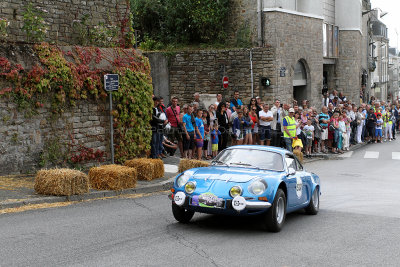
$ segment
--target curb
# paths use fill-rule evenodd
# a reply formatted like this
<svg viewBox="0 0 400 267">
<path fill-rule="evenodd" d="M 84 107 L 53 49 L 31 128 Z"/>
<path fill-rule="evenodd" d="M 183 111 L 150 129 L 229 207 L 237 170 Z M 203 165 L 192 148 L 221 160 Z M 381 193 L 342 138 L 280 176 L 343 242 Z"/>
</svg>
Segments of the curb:
<svg viewBox="0 0 400 267">
<path fill-rule="evenodd" d="M 100 199 L 106 197 L 113 197 L 126 195 L 131 194 L 140 194 L 151 193 L 161 191 L 169 190 L 173 185 L 174 178 L 170 178 L 167 180 L 156 184 L 141 186 L 137 188 L 127 189 L 116 191 L 94 191 L 83 195 L 63 196 L 58 197 L 56 196 L 47 196 L 35 198 L 27 199 L 21 201 L 17 201 L 0 204 L 0 210 L 4 209 L 13 208 L 18 208 L 26 205 L 39 204 L 46 204 L 62 202 L 79 201 Z"/>
</svg>

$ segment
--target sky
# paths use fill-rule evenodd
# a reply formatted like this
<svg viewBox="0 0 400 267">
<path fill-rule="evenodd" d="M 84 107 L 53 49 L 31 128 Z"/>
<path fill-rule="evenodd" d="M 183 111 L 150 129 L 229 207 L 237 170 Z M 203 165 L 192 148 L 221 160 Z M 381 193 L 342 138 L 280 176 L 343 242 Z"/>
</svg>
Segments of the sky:
<svg viewBox="0 0 400 267">
<path fill-rule="evenodd" d="M 400 0 L 371 0 L 372 8 L 380 8 L 383 12 L 388 12 L 388 14 L 381 18 L 381 21 L 386 24 L 388 30 L 388 34 L 390 45 L 390 47 L 396 47 L 400 50 L 400 35 L 400 20 Z M 396 34 L 396 28 L 398 34 Z"/>
</svg>

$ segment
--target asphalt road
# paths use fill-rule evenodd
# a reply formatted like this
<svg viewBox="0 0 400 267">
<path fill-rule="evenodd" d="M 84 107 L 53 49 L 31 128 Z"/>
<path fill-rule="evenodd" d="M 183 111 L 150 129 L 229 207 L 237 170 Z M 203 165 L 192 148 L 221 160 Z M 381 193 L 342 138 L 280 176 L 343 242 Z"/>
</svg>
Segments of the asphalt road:
<svg viewBox="0 0 400 267">
<path fill-rule="evenodd" d="M 322 182 L 321 211 L 317 216 L 307 216 L 300 212 L 288 215 L 284 229 L 279 233 L 275 234 L 262 231 L 257 218 L 226 217 L 197 214 L 189 225 L 182 225 L 175 221 L 170 210 L 170 202 L 164 193 L 136 199 L 117 199 L 88 202 L 66 207 L 0 215 L 0 266 L 190 266 L 373 266 L 400 266 L 400 159 L 396 159 L 400 152 L 400 141 L 389 143 L 370 145 L 353 153 L 345 154 L 343 160 L 321 161 L 310 163 L 305 168 L 320 175 Z"/>
</svg>

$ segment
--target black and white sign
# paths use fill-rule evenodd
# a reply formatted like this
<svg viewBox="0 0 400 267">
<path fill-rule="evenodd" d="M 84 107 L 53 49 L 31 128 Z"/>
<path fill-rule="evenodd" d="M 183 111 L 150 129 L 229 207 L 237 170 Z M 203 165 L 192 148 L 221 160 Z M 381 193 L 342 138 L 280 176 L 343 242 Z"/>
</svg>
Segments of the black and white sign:
<svg viewBox="0 0 400 267">
<path fill-rule="evenodd" d="M 118 91 L 119 83 L 119 75 L 117 74 L 108 74 L 104 75 L 104 89 L 107 91 Z"/>
<path fill-rule="evenodd" d="M 285 67 L 281 67 L 280 70 L 280 77 L 285 77 L 286 75 L 286 68 Z"/>
</svg>

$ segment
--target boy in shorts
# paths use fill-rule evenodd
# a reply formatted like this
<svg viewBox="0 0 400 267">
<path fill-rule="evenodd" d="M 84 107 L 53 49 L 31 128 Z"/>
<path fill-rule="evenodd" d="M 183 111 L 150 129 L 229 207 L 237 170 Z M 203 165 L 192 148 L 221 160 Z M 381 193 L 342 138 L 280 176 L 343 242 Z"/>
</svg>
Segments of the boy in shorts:
<svg viewBox="0 0 400 267">
<path fill-rule="evenodd" d="M 218 147 L 219 135 L 221 135 L 221 133 L 218 129 L 218 124 L 216 123 L 214 123 L 213 129 L 211 133 L 212 151 L 212 157 L 215 158 L 217 156 L 218 152 Z"/>
<path fill-rule="evenodd" d="M 383 122 L 382 118 L 381 113 L 377 113 L 377 117 L 375 131 L 375 143 L 379 142 L 380 144 L 382 137 L 382 128 Z"/>
<path fill-rule="evenodd" d="M 312 122 L 310 118 L 308 118 L 307 123 L 304 127 L 303 130 L 305 132 L 306 138 L 306 149 L 305 147 L 306 158 L 311 158 L 311 149 L 314 138 L 314 126 L 311 124 Z"/>
</svg>

